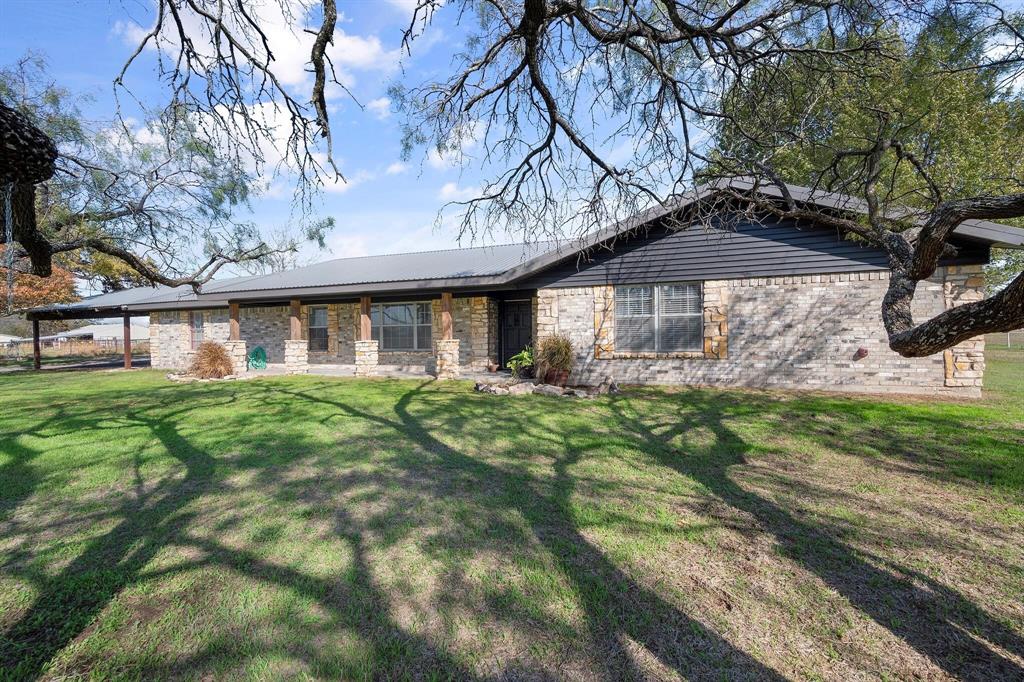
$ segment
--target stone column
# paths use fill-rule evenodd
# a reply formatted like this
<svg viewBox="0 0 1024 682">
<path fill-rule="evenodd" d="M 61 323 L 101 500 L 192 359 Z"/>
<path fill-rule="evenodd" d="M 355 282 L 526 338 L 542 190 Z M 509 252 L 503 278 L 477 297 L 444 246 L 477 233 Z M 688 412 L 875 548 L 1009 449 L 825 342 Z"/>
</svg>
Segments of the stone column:
<svg viewBox="0 0 1024 682">
<path fill-rule="evenodd" d="M 359 340 L 355 342 L 355 372 L 356 376 L 372 376 L 376 374 L 378 363 L 378 340 Z"/>
<path fill-rule="evenodd" d="M 436 377 L 439 379 L 455 379 L 459 377 L 459 345 L 460 343 L 458 339 L 439 339 L 435 342 L 436 354 Z"/>
<path fill-rule="evenodd" d="M 222 343 L 231 359 L 234 374 L 239 375 L 247 372 L 247 348 L 245 340 L 229 340 Z"/>
<path fill-rule="evenodd" d="M 304 374 L 308 373 L 309 366 L 308 361 L 308 341 L 301 339 L 290 339 L 284 341 L 284 347 L 285 369 L 287 374 Z"/>
<path fill-rule="evenodd" d="M 967 387 L 980 394 L 985 368 L 984 350 L 985 346 L 984 336 L 978 336 L 962 342 L 943 352 L 945 373 L 944 385 L 948 387 Z M 944 296 L 946 309 L 972 302 L 981 301 L 984 297 L 984 278 L 982 265 L 965 265 L 945 267 Z"/>
</svg>

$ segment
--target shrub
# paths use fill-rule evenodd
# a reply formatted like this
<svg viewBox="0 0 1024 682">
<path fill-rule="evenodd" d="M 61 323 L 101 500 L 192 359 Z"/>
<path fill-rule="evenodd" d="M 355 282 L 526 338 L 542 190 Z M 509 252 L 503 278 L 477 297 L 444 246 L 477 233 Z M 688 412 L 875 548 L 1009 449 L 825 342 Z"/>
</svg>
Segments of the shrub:
<svg viewBox="0 0 1024 682">
<path fill-rule="evenodd" d="M 544 338 L 539 345 L 537 352 L 537 364 L 542 371 L 541 376 L 549 370 L 571 371 L 575 361 L 575 356 L 572 342 L 565 335 L 556 335 Z"/>
<path fill-rule="evenodd" d="M 203 341 L 197 349 L 189 373 L 201 378 L 222 378 L 233 373 L 232 363 L 226 349 L 220 344 L 210 341 Z"/>
<path fill-rule="evenodd" d="M 509 358 L 506 366 L 512 371 L 514 378 L 521 379 L 531 376 L 534 368 L 534 352 L 532 346 L 526 346 L 523 350 Z"/>
</svg>

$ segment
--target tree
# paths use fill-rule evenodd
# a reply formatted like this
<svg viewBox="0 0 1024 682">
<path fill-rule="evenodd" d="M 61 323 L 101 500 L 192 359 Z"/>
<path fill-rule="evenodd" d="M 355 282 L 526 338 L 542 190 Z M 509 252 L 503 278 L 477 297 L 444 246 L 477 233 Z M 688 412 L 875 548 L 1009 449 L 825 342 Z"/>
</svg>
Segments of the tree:
<svg viewBox="0 0 1024 682">
<path fill-rule="evenodd" d="M 696 176 L 723 179 L 741 174 L 784 191 L 782 204 L 759 201 L 756 191 L 733 198 L 790 216 L 824 220 L 889 252 L 892 275 L 883 313 L 891 347 L 905 355 L 931 354 L 972 336 L 1024 322 L 1024 282 L 1018 277 L 987 300 L 962 306 L 917 325 L 909 313 L 917 283 L 933 273 L 957 225 L 968 219 L 1006 219 L 1024 215 L 1020 177 L 977 195 L 950 195 L 932 179 L 922 151 L 902 137 L 902 123 L 889 112 L 877 112 L 875 134 L 849 148 L 834 150 L 833 161 L 818 169 L 816 189 L 838 189 L 867 201 L 867 221 L 820 212 L 791 200 L 774 165 L 777 154 L 814 138 L 813 130 L 763 121 L 738 127 L 735 111 L 769 93 L 791 98 L 789 110 L 810 112 L 823 105 L 835 78 L 880 79 L 879 57 L 902 59 L 906 44 L 945 16 L 969 17 L 976 30 L 969 43 L 986 47 L 980 52 L 963 51 L 954 62 L 929 61 L 934 72 L 997 71 L 1012 81 L 1024 65 L 1024 20 L 985 0 L 734 0 L 615 0 L 603 4 L 574 0 L 417 0 L 403 41 L 408 50 L 440 10 L 474 17 L 477 23 L 450 78 L 411 88 L 394 87 L 394 98 L 408 111 L 405 140 L 408 151 L 422 144 L 459 159 L 473 145 L 482 149 L 484 158 L 503 167 L 476 199 L 464 203 L 463 231 L 514 228 L 533 238 L 565 225 L 582 232 L 667 200 L 692 186 Z M 139 36 L 139 45 L 114 83 L 128 95 L 125 78 L 143 49 L 155 48 L 168 101 L 161 113 L 166 140 L 180 139 L 224 153 L 234 169 L 268 162 L 267 146 L 284 150 L 280 161 L 295 167 L 299 197 L 337 177 L 326 95 L 329 86 L 341 88 L 329 58 L 338 18 L 334 0 L 273 0 L 258 7 L 215 0 L 155 0 L 155 22 Z M 285 19 L 308 54 L 312 79 L 307 100 L 290 92 L 277 71 L 265 11 Z M 919 178 L 923 198 L 914 214 L 897 208 L 892 194 L 879 188 L 889 159 Z M 732 128 L 748 143 L 715 152 L 712 143 L 725 128 Z M 268 117 L 285 117 L 287 135 L 279 137 Z M 215 269 L 225 256 L 217 253 L 202 274 Z"/>
<path fill-rule="evenodd" d="M 935 17 L 913 41 L 899 41 L 900 52 L 878 55 L 868 80 L 857 74 L 832 74 L 823 85 L 816 73 L 800 62 L 791 62 L 789 80 L 805 90 L 797 95 L 775 92 L 767 79 L 757 101 L 742 91 L 732 104 L 732 116 L 717 132 L 717 170 L 730 168 L 735 158 L 759 153 L 743 134 L 750 129 L 764 130 L 770 125 L 781 132 L 801 127 L 808 132 L 795 142 L 778 138 L 771 166 L 783 181 L 799 185 L 814 185 L 840 177 L 846 178 L 857 173 L 856 157 L 836 159 L 836 152 L 876 138 L 881 117 L 897 123 L 904 144 L 914 145 L 931 179 L 950 198 L 1012 191 L 1015 178 L 1024 178 L 1024 156 L 1009 153 L 1024 135 L 1024 100 L 1006 95 L 1002 82 L 1014 76 L 1014 64 L 995 64 L 986 69 L 969 68 L 981 61 L 987 48 L 973 16 L 948 13 Z M 881 184 L 889 202 L 926 211 L 930 203 L 927 193 L 922 193 L 920 173 L 913 164 L 900 164 L 896 157 L 882 159 Z M 986 271 L 987 291 L 994 295 L 1024 270 L 1022 252 L 996 249 Z M 800 108 L 812 89 L 826 94 L 812 108 Z M 1024 219 L 1006 221 L 1021 226 Z M 937 71 L 935 64 L 947 65 Z"/>
<path fill-rule="evenodd" d="M 204 138 L 191 117 L 179 107 L 157 111 L 144 123 L 110 121 L 101 125 L 86 125 L 79 108 L 81 99 L 47 81 L 42 60 L 29 56 L 10 69 L 0 71 L 0 102 L 10 102 L 17 115 L 42 133 L 57 146 L 56 173 L 42 183 L 30 209 L 32 221 L 14 221 L 16 269 L 46 278 L 51 274 L 54 260 L 86 279 L 96 278 L 107 289 L 142 281 L 176 286 L 186 284 L 198 287 L 211 279 L 224 265 L 262 259 L 278 252 L 264 243 L 254 225 L 235 220 L 235 211 L 247 203 L 254 179 L 250 171 L 225 159 L 221 149 Z M 307 228 L 308 236 L 319 239 L 331 222 L 320 221 Z M 294 242 L 278 248 L 294 249 Z"/>
<path fill-rule="evenodd" d="M 736 206 L 755 213 L 824 222 L 887 251 L 892 274 L 882 313 L 891 348 L 906 356 L 929 355 L 978 334 L 1024 325 L 1024 276 L 982 301 L 960 306 L 917 324 L 909 311 L 918 282 L 932 275 L 942 257 L 951 253 L 949 238 L 964 220 L 1024 217 L 1023 174 L 1017 165 L 1006 178 L 990 173 L 971 191 L 948 191 L 935 178 L 947 151 L 913 135 L 916 128 L 886 101 L 841 100 L 851 88 L 883 89 L 893 67 L 906 62 L 908 44 L 944 33 L 949 43 L 942 52 L 916 51 L 917 68 L 955 85 L 961 79 L 983 78 L 997 89 L 985 102 L 1020 100 L 1011 87 L 1024 66 L 1024 20 L 989 2 L 853 2 L 746 2 L 629 0 L 600 4 L 555 0 L 528 0 L 524 3 L 464 1 L 445 5 L 469 13 L 479 4 L 479 27 L 450 78 L 397 93 L 408 113 L 407 144 L 430 144 L 445 152 L 463 150 L 467 139 L 481 140 L 486 156 L 506 169 L 464 205 L 463 229 L 472 232 L 496 224 L 534 231 L 538 224 L 588 230 L 668 199 L 692 186 L 697 176 L 709 181 L 747 177 L 754 181 L 754 192 L 721 190 Z M 819 209 L 790 197 L 777 164 L 795 155 L 808 166 L 801 171 L 815 191 L 836 191 L 865 200 L 867 218 Z M 419 0 L 405 40 L 409 46 L 443 6 L 436 0 Z M 851 136 L 841 141 L 823 133 L 839 115 L 852 119 Z M 939 128 L 955 125 L 956 109 L 931 110 Z M 773 184 L 784 195 L 781 202 L 765 199 L 758 188 Z M 967 154 L 987 141 L 983 133 L 957 149 Z M 917 212 L 900 208 L 912 184 Z M 1016 116 L 1007 105 L 1001 116 Z M 625 155 L 615 147 L 626 142 Z"/>
<path fill-rule="evenodd" d="M 13 285 L 9 293 L 9 298 L 5 303 L 5 308 L 9 310 L 21 310 L 44 305 L 73 302 L 79 300 L 75 285 L 75 278 L 72 272 L 63 268 L 55 267 L 49 277 L 44 278 L 24 273 L 13 273 Z M 0 275 L 6 278 L 7 274 L 7 268 L 0 268 Z M 3 260 L 3 252 L 5 247 L 0 247 L 0 260 Z"/>
</svg>

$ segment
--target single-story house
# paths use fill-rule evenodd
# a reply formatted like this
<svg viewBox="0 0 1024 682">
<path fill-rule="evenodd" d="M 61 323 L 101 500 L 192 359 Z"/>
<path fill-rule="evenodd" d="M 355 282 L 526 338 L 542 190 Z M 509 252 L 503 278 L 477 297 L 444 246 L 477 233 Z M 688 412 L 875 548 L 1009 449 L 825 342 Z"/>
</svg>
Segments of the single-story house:
<svg viewBox="0 0 1024 682">
<path fill-rule="evenodd" d="M 660 207 L 571 243 L 545 242 L 337 259 L 281 272 L 212 281 L 197 294 L 190 288 L 138 288 L 30 311 L 29 318 L 149 315 L 152 366 L 184 369 L 200 341 L 213 339 L 226 345 L 239 371 L 245 371 L 245 355 L 260 346 L 271 363 L 291 373 L 326 372 L 371 375 L 393 371 L 418 372 L 446 378 L 483 371 L 549 335 L 561 333 L 573 340 L 577 361 L 569 382 L 590 385 L 612 376 L 617 382 L 813 388 L 849 391 L 979 394 L 984 372 L 984 339 L 974 339 L 930 358 L 903 358 L 888 349 L 879 309 L 888 279 L 886 254 L 818 224 L 771 219 L 687 222 L 687 216 L 720 190 L 705 186 L 667 207 Z M 1024 248 L 1024 230 L 984 221 L 967 221 L 956 230 L 957 256 L 945 260 L 930 281 L 922 282 L 915 299 L 916 314 L 923 318 L 982 296 L 982 269 L 993 247 Z M 855 200 L 791 187 L 794 198 L 848 215 L 860 208 Z"/>
</svg>

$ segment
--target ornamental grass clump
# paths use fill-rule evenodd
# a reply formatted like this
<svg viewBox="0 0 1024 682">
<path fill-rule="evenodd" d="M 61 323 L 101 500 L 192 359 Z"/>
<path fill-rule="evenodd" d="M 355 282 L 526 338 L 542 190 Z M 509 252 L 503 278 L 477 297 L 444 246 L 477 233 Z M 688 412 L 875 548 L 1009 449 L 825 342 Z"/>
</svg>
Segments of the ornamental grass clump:
<svg viewBox="0 0 1024 682">
<path fill-rule="evenodd" d="M 233 374 L 232 362 L 224 346 L 210 341 L 203 341 L 197 349 L 189 373 L 199 378 L 210 379 L 218 379 Z"/>
<path fill-rule="evenodd" d="M 573 345 L 567 336 L 559 334 L 547 337 L 540 342 L 536 354 L 536 360 L 539 370 L 538 375 L 546 383 L 564 386 L 575 362 L 575 355 Z"/>
</svg>

